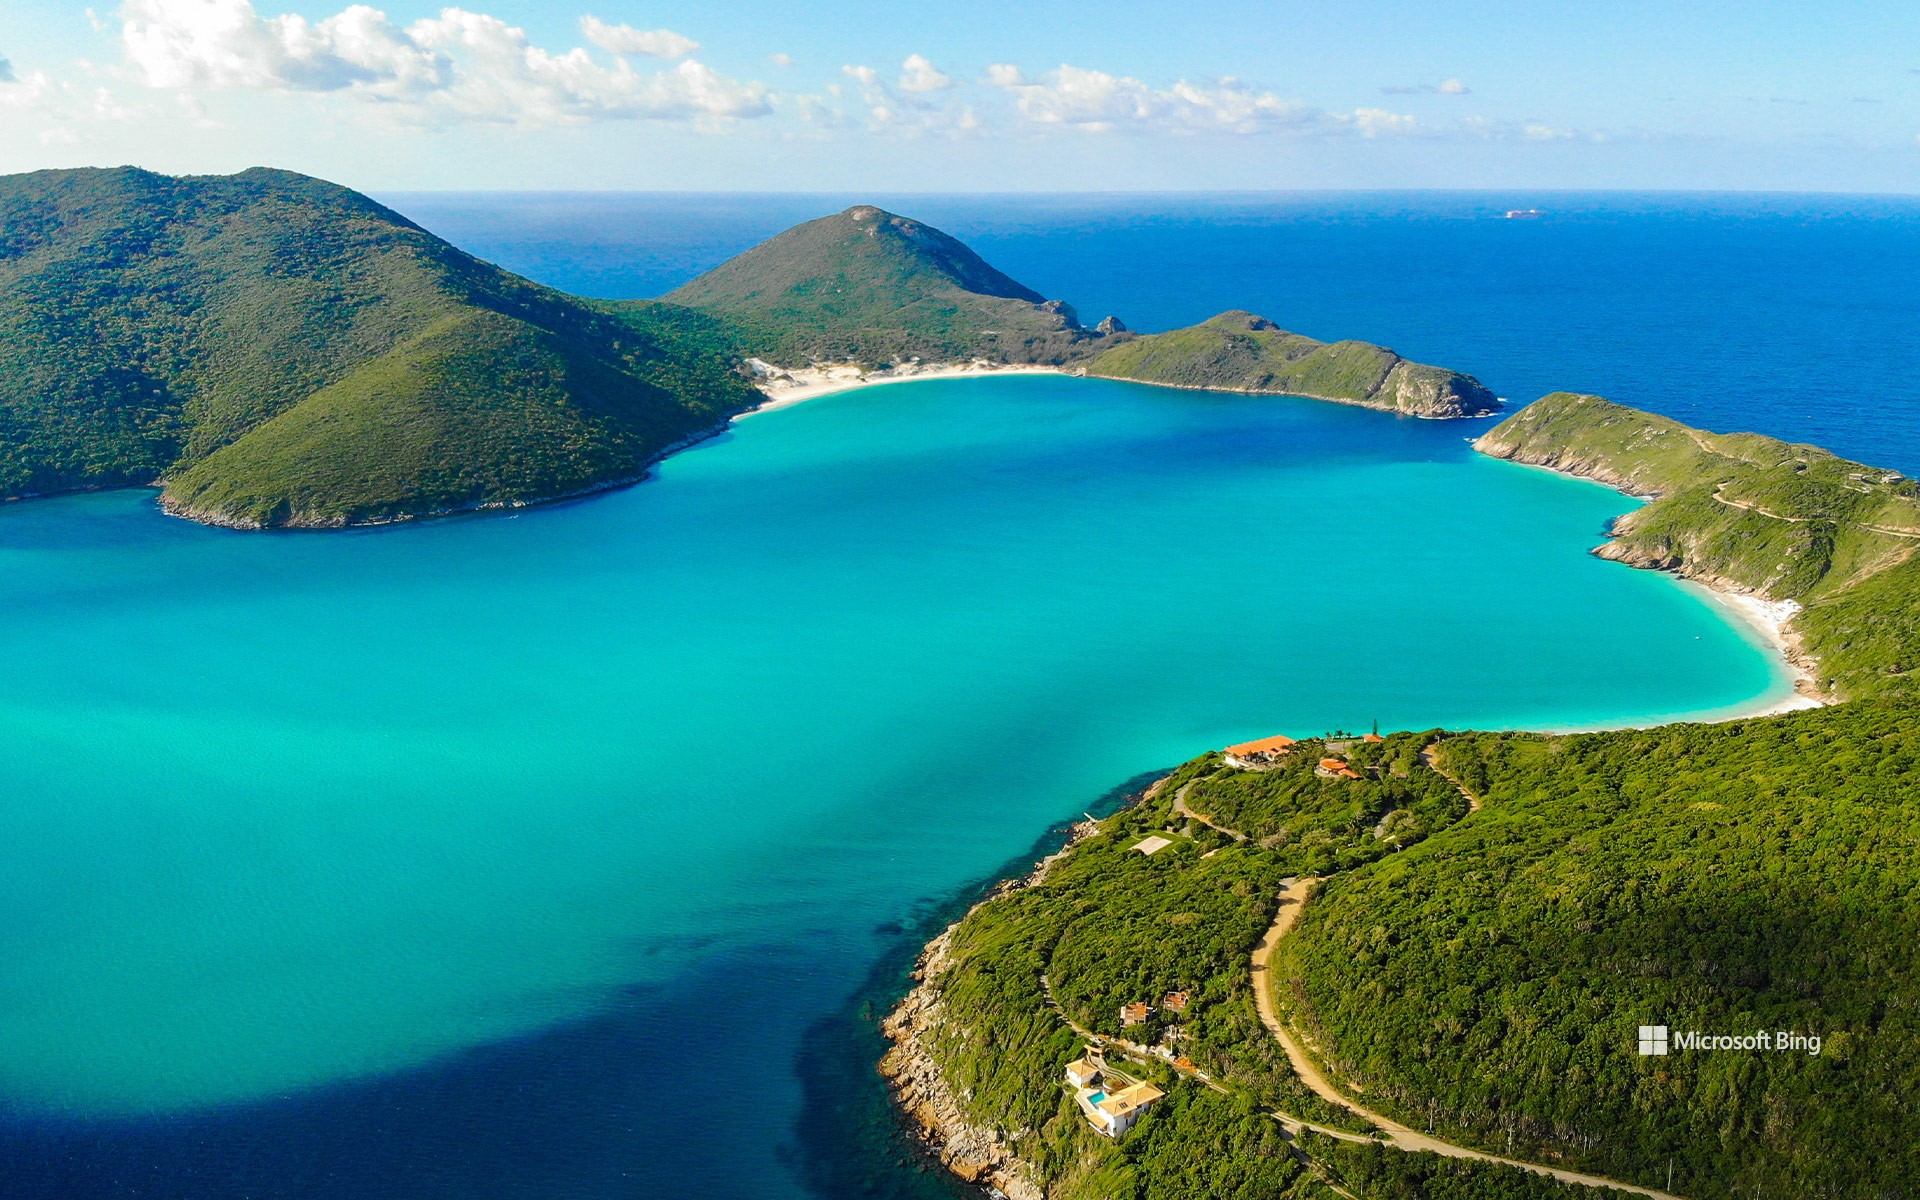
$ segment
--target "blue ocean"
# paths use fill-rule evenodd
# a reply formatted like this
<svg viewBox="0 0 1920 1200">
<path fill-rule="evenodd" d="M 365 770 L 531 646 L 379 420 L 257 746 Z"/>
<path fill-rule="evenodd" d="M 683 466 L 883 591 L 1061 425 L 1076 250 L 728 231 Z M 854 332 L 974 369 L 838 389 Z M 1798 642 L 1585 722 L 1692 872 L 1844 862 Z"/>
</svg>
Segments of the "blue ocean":
<svg viewBox="0 0 1920 1200">
<path fill-rule="evenodd" d="M 1791 689 L 1760 637 L 1695 589 L 1585 554 L 1632 501 L 1609 490 L 1473 455 L 1466 442 L 1487 422 L 1421 422 L 1307 400 L 1226 396 L 1054 376 L 890 384 L 755 415 L 612 495 L 515 513 L 333 534 L 243 535 L 161 518 L 146 491 L 67 497 L 0 508 L 0 1195 L 58 1200 L 941 1197 L 957 1192 L 902 1136 L 875 1073 L 878 1017 L 899 993 L 917 947 L 995 879 L 1043 854 L 1081 812 L 1110 809 L 1143 777 L 1213 747 L 1263 734 L 1453 726 L 1566 728 L 1754 712 Z M 1245 307 L 1316 337 L 1362 337 L 1473 373 L 1516 404 L 1558 387 L 1590 390 L 1716 429 L 1754 428 L 1908 471 L 1920 468 L 1920 409 L 1908 323 L 1920 203 L 1869 198 L 1444 195 L 1301 197 L 383 196 L 456 244 L 552 285 L 597 296 L 654 295 L 790 223 L 867 198 L 948 229 L 1039 290 L 1150 331 Z"/>
</svg>

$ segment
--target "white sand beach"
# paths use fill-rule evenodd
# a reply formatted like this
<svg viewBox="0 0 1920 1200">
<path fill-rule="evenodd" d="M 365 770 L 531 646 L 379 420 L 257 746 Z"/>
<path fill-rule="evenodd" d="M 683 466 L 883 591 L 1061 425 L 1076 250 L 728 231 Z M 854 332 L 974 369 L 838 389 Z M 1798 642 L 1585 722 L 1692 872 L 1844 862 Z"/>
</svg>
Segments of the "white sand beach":
<svg viewBox="0 0 1920 1200">
<path fill-rule="evenodd" d="M 1689 586 L 1699 589 L 1708 599 L 1760 633 L 1769 646 L 1787 663 L 1795 678 L 1795 691 L 1776 703 L 1757 710 L 1741 713 L 1742 718 L 1825 706 L 1827 702 L 1818 696 L 1818 685 L 1800 650 L 1797 638 L 1787 627 L 1802 607 L 1793 600 L 1772 601 L 1750 594 L 1718 589 L 1696 580 L 1682 580 Z"/>
<path fill-rule="evenodd" d="M 868 370 L 852 364 L 789 369 L 775 367 L 759 360 L 750 360 L 759 376 L 755 384 L 767 398 L 766 402 L 734 418 L 738 420 L 830 394 L 889 383 L 997 375 L 1069 374 L 1060 367 L 1041 365 L 1002 365 L 980 360 L 964 363 L 908 363 Z"/>
</svg>

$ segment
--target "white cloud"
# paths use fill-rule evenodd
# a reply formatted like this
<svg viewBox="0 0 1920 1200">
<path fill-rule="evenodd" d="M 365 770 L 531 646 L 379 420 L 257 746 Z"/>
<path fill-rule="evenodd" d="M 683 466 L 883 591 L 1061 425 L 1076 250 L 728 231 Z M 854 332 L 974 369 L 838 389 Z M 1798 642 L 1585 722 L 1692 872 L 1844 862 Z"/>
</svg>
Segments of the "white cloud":
<svg viewBox="0 0 1920 1200">
<path fill-rule="evenodd" d="M 81 141 L 79 134 L 69 126 L 62 125 L 42 131 L 36 138 L 42 145 L 53 146 L 75 145 Z"/>
<path fill-rule="evenodd" d="M 1153 129 L 1176 132 L 1219 132 L 1248 133 L 1277 128 L 1309 128 L 1332 120 L 1323 110 L 1255 88 L 1230 77 L 1198 84 L 1183 80 L 1159 90 L 1135 78 L 1065 64 L 1036 82 L 1027 82 L 1015 67 L 989 67 L 988 81 L 1015 96 L 1018 113 L 1032 123 L 1100 131 L 1122 128 Z"/>
<path fill-rule="evenodd" d="M 692 121 L 701 125 L 770 113 L 764 87 L 731 79 L 690 58 L 655 73 L 636 72 L 622 56 L 606 66 L 582 46 L 555 53 L 532 44 L 524 30 L 495 17 L 453 7 L 401 29 L 380 11 L 358 3 L 316 23 L 296 14 L 263 18 L 248 0 L 128 0 L 121 10 L 123 53 L 134 76 L 149 86 L 168 89 L 245 89 L 337 93 L 401 105 L 423 119 L 457 119 L 535 125 L 622 118 Z M 595 45 L 612 53 L 681 57 L 696 44 L 670 31 L 643 31 L 584 18 L 581 30 Z"/>
<path fill-rule="evenodd" d="M 791 66 L 794 61 L 792 55 L 784 52 L 775 52 L 767 56 L 768 60 L 774 64 L 781 67 Z"/>
<path fill-rule="evenodd" d="M 62 90 L 45 71 L 35 71 L 16 79 L 10 72 L 7 80 L 0 84 L 0 106 L 25 109 L 49 110 L 55 107 L 57 98 Z"/>
<path fill-rule="evenodd" d="M 1386 110 L 1371 108 L 1361 108 L 1354 112 L 1351 119 L 1361 136 L 1369 138 L 1410 132 L 1416 127 L 1416 120 L 1412 115 L 1397 114 Z"/>
<path fill-rule="evenodd" d="M 1529 123 L 1522 128 L 1522 136 L 1529 141 L 1542 142 L 1574 139 L 1579 136 L 1575 131 L 1553 127 L 1537 123 Z"/>
<path fill-rule="evenodd" d="M 627 25 L 610 25 L 592 16 L 584 16 L 580 22 L 583 34 L 593 45 L 614 54 L 638 54 L 667 59 L 687 58 L 699 48 L 699 43 L 676 32 L 665 30 L 644 31 Z"/>
<path fill-rule="evenodd" d="M 439 83 L 449 65 L 410 40 L 379 11 L 359 4 L 314 24 L 297 13 L 262 19 L 247 0 L 128 0 L 121 10 L 123 54 L 138 79 L 159 88 L 276 88 L 329 91 L 358 86 L 397 90 Z"/>
<path fill-rule="evenodd" d="M 917 53 L 902 62 L 903 73 L 896 82 L 889 82 L 880 71 L 865 65 L 844 65 L 840 74 L 854 82 L 864 121 L 871 130 L 887 129 L 907 133 L 940 132 L 951 134 L 976 132 L 980 127 L 979 117 L 970 106 L 938 102 L 932 94 L 956 87 L 955 82 Z M 831 84 L 825 90 L 831 97 L 842 98 L 845 89 Z M 820 125 L 822 112 L 816 107 L 807 118 Z"/>
<path fill-rule="evenodd" d="M 1457 78 L 1448 78 L 1440 83 L 1436 89 L 1439 94 L 1456 96 L 1470 94 L 1471 89 Z"/>
<path fill-rule="evenodd" d="M 919 94 L 944 90 L 954 87 L 954 82 L 949 76 L 937 69 L 931 61 L 919 54 L 913 54 L 902 62 L 903 73 L 898 82 L 899 88 L 906 92 Z"/>
</svg>

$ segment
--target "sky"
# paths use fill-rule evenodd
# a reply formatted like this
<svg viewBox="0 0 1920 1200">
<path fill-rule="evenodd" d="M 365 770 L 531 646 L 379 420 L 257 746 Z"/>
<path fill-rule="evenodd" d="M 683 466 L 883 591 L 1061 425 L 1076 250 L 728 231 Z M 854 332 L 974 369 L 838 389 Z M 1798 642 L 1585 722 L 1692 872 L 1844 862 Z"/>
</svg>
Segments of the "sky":
<svg viewBox="0 0 1920 1200">
<path fill-rule="evenodd" d="M 470 0 L 474 8 L 310 0 L 128 0 L 117 8 L 32 0 L 0 4 L 0 171 L 133 164 L 171 173 L 222 173 L 262 164 L 304 171 L 368 190 L 565 190 L 997 192 L 1389 188 L 1593 188 L 1920 192 L 1920 8 L 1911 3 L 1446 0 L 1009 2 L 1005 0 L 663 3 L 658 0 Z"/>
</svg>

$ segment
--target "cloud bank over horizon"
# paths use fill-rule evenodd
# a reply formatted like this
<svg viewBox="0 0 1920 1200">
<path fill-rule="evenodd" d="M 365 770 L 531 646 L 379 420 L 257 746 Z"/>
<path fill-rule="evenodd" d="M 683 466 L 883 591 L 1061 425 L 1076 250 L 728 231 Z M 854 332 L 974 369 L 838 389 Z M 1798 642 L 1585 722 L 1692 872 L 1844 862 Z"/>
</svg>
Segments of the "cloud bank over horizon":
<svg viewBox="0 0 1920 1200">
<path fill-rule="evenodd" d="M 0 169 L 156 154 L 167 162 L 309 153 L 318 161 L 389 159 L 408 183 L 471 178 L 486 164 L 563 164 L 591 179 L 782 181 L 785 187 L 882 170 L 907 180 L 1006 171 L 982 186 L 1261 184 L 1449 186 L 1503 176 L 1590 183 L 1614 164 L 1650 164 L 1685 184 L 1709 161 L 1775 182 L 1788 164 L 1760 148 L 1790 143 L 1808 148 L 1807 175 L 1848 155 L 1920 168 L 1920 82 L 1905 62 L 1885 68 L 1868 130 L 1860 83 L 1848 79 L 1844 117 L 1835 102 L 1761 100 L 1789 89 L 1769 76 L 1744 99 L 1723 85 L 1707 96 L 1651 98 L 1575 59 L 1520 88 L 1464 34 L 1449 52 L 1422 43 L 1421 63 L 1395 70 L 1370 41 L 1350 59 L 1381 58 L 1378 71 L 1344 68 L 1300 29 L 1183 19 L 1151 34 L 1155 7 L 1124 0 L 1104 36 L 1062 17 L 1052 38 L 992 17 L 989 0 L 958 29 L 935 33 L 887 8 L 893 31 L 855 0 L 842 21 L 809 23 L 753 0 L 725 12 L 642 10 L 643 0 L 593 0 L 579 11 L 539 7 L 522 0 L 467 0 L 477 7 L 350 3 L 333 0 L 130 0 L 79 21 L 56 0 L 19 0 L 42 9 L 59 36 L 44 46 L 13 39 L 0 59 Z"/>
</svg>

